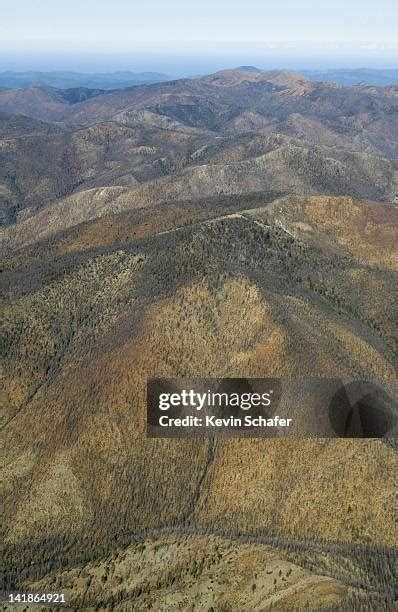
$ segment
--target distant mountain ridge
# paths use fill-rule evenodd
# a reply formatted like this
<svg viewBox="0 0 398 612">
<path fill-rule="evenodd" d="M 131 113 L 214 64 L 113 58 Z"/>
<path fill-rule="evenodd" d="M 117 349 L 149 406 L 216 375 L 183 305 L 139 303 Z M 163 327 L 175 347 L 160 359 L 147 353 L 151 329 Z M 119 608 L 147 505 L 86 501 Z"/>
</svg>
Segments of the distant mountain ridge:
<svg viewBox="0 0 398 612">
<path fill-rule="evenodd" d="M 71 71 L 54 71 L 50 72 L 32 71 L 22 72 L 10 71 L 0 72 L 0 88 L 5 89 L 22 89 L 32 86 L 47 86 L 61 89 L 65 89 L 83 87 L 93 89 L 113 89 L 125 87 L 133 85 L 146 83 L 146 84 L 171 80 L 171 76 L 157 72 L 146 72 L 138 73 L 127 71 L 120 71 L 109 73 L 83 73 Z"/>
<path fill-rule="evenodd" d="M 344 85 L 356 85 L 365 84 L 379 86 L 398 85 L 398 69 L 382 69 L 360 68 L 342 68 L 340 69 L 296 69 L 295 72 L 310 80 L 325 82 L 335 82 Z M 259 73 L 267 72 L 268 71 L 254 66 L 239 66 L 237 70 L 246 72 Z M 288 72 L 284 70 L 280 72 Z"/>
<path fill-rule="evenodd" d="M 339 69 L 298 69 L 293 71 L 310 80 L 324 82 L 335 82 L 342 85 L 357 85 L 364 84 L 378 86 L 398 85 L 398 69 L 393 69 L 349 68 L 343 68 Z M 255 66 L 239 66 L 237 70 L 246 72 L 259 73 L 268 72 Z M 280 72 L 289 72 L 284 70 Z"/>
<path fill-rule="evenodd" d="M 327 82 L 333 81 L 345 85 L 358 85 L 364 83 L 371 85 L 379 86 L 398 85 L 398 69 L 372 69 L 364 68 L 362 69 L 341 69 L 319 70 L 299 70 L 300 74 L 312 80 Z"/>
<path fill-rule="evenodd" d="M 143 84 L 159 83 L 182 78 L 158 72 L 147 71 L 143 72 L 124 71 L 89 73 L 84 73 L 73 71 L 27 71 L 23 72 L 13 71 L 0 72 L 0 89 L 22 89 L 33 86 L 45 86 L 61 89 L 81 88 L 110 90 Z M 368 68 L 348 69 L 297 69 L 296 72 L 310 80 L 328 82 L 336 82 L 343 85 L 357 85 L 363 83 L 378 86 L 398 85 L 398 69 L 372 69 Z M 270 71 L 251 65 L 241 65 L 234 70 L 255 74 L 260 74 Z"/>
</svg>

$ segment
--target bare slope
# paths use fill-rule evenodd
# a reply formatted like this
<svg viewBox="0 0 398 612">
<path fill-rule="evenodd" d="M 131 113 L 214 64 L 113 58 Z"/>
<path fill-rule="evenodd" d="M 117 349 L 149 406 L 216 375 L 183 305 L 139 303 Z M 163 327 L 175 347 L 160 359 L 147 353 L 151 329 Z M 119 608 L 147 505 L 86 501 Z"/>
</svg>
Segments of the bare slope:
<svg viewBox="0 0 398 612">
<path fill-rule="evenodd" d="M 398 108 L 395 88 L 346 87 L 309 81 L 293 73 L 228 70 L 198 79 L 186 79 L 107 92 L 34 88 L 0 92 L 0 109 L 3 119 L 0 124 L 0 197 L 2 223 L 6 225 L 21 221 L 73 194 L 92 188 L 142 185 L 144 190 L 136 196 L 144 202 L 156 203 L 171 199 L 275 189 L 282 192 L 345 195 L 393 202 L 397 196 Z M 28 116 L 5 120 L 3 112 L 31 114 L 31 123 Z"/>
</svg>

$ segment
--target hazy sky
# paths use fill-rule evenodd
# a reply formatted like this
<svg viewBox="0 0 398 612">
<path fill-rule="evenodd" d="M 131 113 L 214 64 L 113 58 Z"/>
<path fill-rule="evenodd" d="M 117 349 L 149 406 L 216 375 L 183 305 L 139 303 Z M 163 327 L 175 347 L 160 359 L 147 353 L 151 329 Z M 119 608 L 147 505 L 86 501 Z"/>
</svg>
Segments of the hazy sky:
<svg viewBox="0 0 398 612">
<path fill-rule="evenodd" d="M 171 56 L 203 56 L 242 57 L 242 62 L 253 57 L 308 55 L 343 56 L 383 57 L 390 60 L 398 56 L 398 2 L 394 0 L 245 0 L 238 2 L 231 0 L 76 0 L 0 0 L 0 51 L 5 57 L 44 56 L 51 54 L 60 56 L 101 55 L 167 54 Z"/>
</svg>

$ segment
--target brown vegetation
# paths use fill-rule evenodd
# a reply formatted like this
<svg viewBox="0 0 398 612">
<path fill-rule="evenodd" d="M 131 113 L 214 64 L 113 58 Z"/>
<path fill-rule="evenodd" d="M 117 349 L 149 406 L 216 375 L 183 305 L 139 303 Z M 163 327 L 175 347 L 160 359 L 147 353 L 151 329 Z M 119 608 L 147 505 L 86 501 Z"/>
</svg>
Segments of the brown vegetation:
<svg viewBox="0 0 398 612">
<path fill-rule="evenodd" d="M 2 413 L 4 524 L 2 530 L 7 587 L 65 588 L 73 606 L 124 609 L 165 609 L 192 601 L 207 610 L 264 609 L 362 609 L 391 610 L 392 562 L 396 540 L 393 506 L 396 453 L 387 440 L 197 440 L 147 439 L 145 392 L 147 377 L 326 377 L 395 379 L 396 206 L 367 200 L 393 200 L 396 163 L 384 157 L 394 145 L 384 126 L 382 141 L 375 125 L 393 105 L 390 93 L 319 85 L 281 73 L 258 77 L 226 72 L 205 79 L 134 88 L 71 105 L 64 120 L 92 123 L 78 129 L 59 125 L 50 136 L 39 122 L 30 134 L 0 141 L 8 163 L 1 193 L 9 203 L 2 252 Z M 249 111 L 252 127 L 271 122 L 290 135 L 235 133 L 236 123 L 246 130 Z M 355 150 L 333 144 L 339 133 L 351 135 L 355 125 Z M 318 148 L 311 143 L 320 129 L 325 140 Z M 163 125 L 137 126 L 155 116 Z M 306 133 L 302 142 L 295 139 L 299 129 Z M 242 102 L 241 114 L 236 114 L 236 99 Z M 208 96 L 200 105 L 198 92 Z M 372 104 L 374 119 L 365 112 Z"/>
</svg>

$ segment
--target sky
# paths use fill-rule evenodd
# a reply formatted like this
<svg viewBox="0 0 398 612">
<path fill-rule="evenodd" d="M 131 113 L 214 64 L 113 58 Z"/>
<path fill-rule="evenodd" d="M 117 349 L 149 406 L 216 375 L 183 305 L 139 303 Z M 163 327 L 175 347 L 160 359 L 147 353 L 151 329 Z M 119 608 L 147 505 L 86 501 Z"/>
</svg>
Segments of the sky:
<svg viewBox="0 0 398 612">
<path fill-rule="evenodd" d="M 108 69 L 163 69 L 168 65 L 178 71 L 189 67 L 194 70 L 211 63 L 237 64 L 256 63 L 300 61 L 315 66 L 329 61 L 331 67 L 351 65 L 398 67 L 398 2 L 394 0 L 243 0 L 239 2 L 231 0 L 0 0 L 0 69 L 32 68 L 75 69 L 91 65 Z"/>
</svg>

